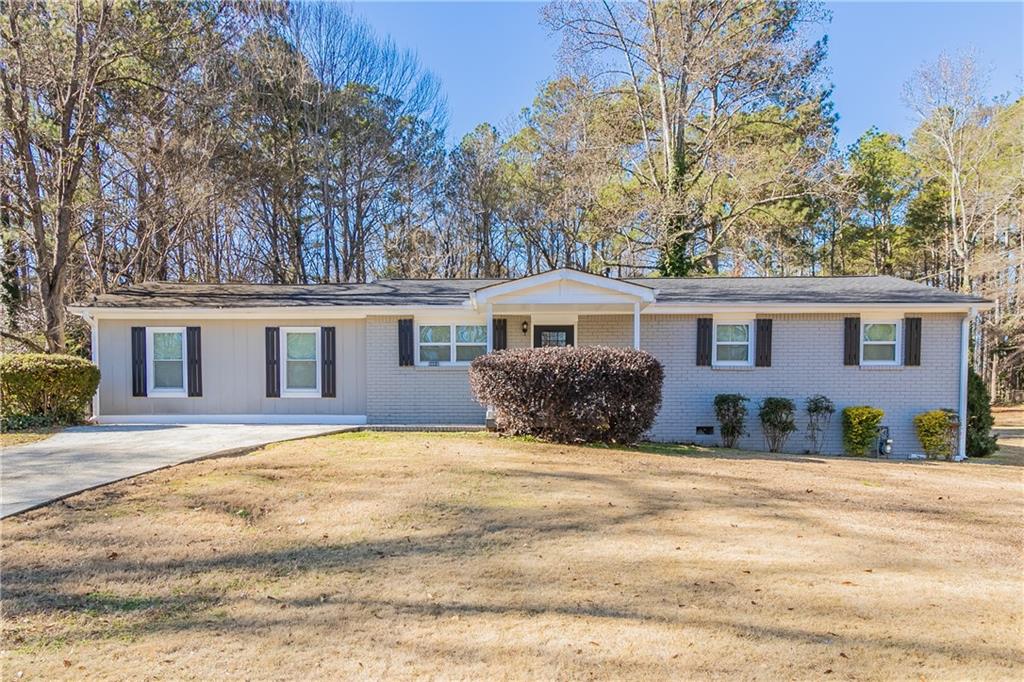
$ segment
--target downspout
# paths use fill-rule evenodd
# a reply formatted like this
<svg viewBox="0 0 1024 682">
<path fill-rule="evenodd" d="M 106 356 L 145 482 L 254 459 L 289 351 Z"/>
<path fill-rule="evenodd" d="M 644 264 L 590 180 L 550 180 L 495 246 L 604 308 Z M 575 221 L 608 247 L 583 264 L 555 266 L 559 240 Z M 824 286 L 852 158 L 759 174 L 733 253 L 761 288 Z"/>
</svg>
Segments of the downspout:
<svg viewBox="0 0 1024 682">
<path fill-rule="evenodd" d="M 633 346 L 635 350 L 640 350 L 640 302 L 634 302 L 633 319 Z"/>
<path fill-rule="evenodd" d="M 90 325 L 91 335 L 90 352 L 91 350 L 91 361 L 98 369 L 99 365 L 99 336 L 98 321 L 91 313 L 86 313 L 82 315 Z M 92 398 L 92 421 L 97 422 L 100 415 L 99 384 Z"/>
<path fill-rule="evenodd" d="M 967 458 L 966 446 L 967 422 L 968 418 L 967 409 L 967 393 L 969 374 L 968 370 L 969 338 L 970 322 L 975 316 L 977 312 L 975 307 L 971 307 L 969 311 L 963 318 L 961 322 L 959 401 L 958 410 L 959 421 L 958 446 L 954 461 L 963 461 Z"/>
</svg>

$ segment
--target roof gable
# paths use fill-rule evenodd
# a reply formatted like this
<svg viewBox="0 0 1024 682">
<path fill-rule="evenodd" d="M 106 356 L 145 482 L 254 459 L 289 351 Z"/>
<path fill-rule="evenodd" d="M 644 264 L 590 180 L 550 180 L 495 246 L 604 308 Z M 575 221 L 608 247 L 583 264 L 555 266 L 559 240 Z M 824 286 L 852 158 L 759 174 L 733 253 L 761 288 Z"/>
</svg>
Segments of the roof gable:
<svg viewBox="0 0 1024 682">
<path fill-rule="evenodd" d="M 478 289 L 471 293 L 470 297 L 474 307 L 489 304 L 558 304 L 651 303 L 655 301 L 656 291 L 650 287 L 626 280 L 614 279 L 570 269 L 558 269 L 539 274 L 489 285 Z"/>
</svg>

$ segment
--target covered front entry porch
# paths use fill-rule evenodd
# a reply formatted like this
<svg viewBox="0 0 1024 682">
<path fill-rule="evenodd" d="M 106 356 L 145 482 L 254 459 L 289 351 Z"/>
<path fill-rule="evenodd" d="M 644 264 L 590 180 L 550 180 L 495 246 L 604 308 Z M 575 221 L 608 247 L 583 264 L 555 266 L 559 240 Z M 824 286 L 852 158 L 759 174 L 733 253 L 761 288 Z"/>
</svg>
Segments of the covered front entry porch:
<svg viewBox="0 0 1024 682">
<path fill-rule="evenodd" d="M 648 287 L 572 270 L 559 270 L 478 289 L 470 296 L 474 309 L 486 315 L 488 335 L 488 353 L 496 347 L 518 348 L 527 347 L 568 346 L 591 343 L 580 331 L 580 320 L 608 316 L 620 326 L 625 315 L 632 321 L 632 347 L 640 349 L 640 312 L 655 299 L 656 291 Z M 495 330 L 495 319 L 504 320 L 504 329 Z"/>
</svg>

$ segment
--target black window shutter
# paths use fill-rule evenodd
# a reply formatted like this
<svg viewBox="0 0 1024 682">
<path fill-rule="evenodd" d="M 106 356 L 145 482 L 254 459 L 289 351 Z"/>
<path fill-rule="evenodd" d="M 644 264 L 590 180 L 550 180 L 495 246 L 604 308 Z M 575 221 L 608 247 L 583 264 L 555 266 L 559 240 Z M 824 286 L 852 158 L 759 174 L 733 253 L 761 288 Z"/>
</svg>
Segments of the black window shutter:
<svg viewBox="0 0 1024 682">
<path fill-rule="evenodd" d="M 710 366 L 712 363 L 712 340 L 713 322 L 712 318 L 697 318 L 696 364 L 699 366 Z"/>
<path fill-rule="evenodd" d="M 265 329 L 266 351 L 266 397 L 280 397 L 280 354 L 279 331 L 279 327 L 268 327 Z"/>
<path fill-rule="evenodd" d="M 904 366 L 920 366 L 921 362 L 921 341 L 922 335 L 921 318 L 917 317 L 909 317 L 904 319 Z"/>
<path fill-rule="evenodd" d="M 410 366 L 414 365 L 413 319 L 399 319 L 398 324 L 399 348 L 399 366 Z"/>
<path fill-rule="evenodd" d="M 844 365 L 851 366 L 855 366 L 860 364 L 860 319 L 857 317 L 848 317 L 844 319 Z"/>
<path fill-rule="evenodd" d="M 187 327 L 186 331 L 187 359 L 187 396 L 192 397 L 202 397 L 201 331 L 201 327 Z"/>
<path fill-rule="evenodd" d="M 336 398 L 336 334 L 335 327 L 321 327 L 321 393 L 322 397 Z"/>
<path fill-rule="evenodd" d="M 755 365 L 758 367 L 771 367 L 772 351 L 772 319 L 756 319 L 755 354 Z"/>
<path fill-rule="evenodd" d="M 132 396 L 137 397 L 147 397 L 147 378 L 146 327 L 131 327 L 132 376 Z"/>
<path fill-rule="evenodd" d="M 492 347 L 494 351 L 503 350 L 507 348 L 507 320 L 504 318 L 493 320 L 493 326 Z"/>
</svg>

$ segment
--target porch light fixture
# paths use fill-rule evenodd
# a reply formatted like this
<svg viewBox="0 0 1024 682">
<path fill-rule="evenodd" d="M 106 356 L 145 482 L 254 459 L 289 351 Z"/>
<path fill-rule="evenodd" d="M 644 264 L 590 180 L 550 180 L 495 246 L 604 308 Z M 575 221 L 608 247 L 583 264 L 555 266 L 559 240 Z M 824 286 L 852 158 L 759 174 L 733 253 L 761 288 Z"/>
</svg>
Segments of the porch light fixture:
<svg viewBox="0 0 1024 682">
<path fill-rule="evenodd" d="M 527 335 L 528 333 L 529 328 L 529 324 L 527 321 L 523 321 L 521 327 L 523 335 Z"/>
</svg>

